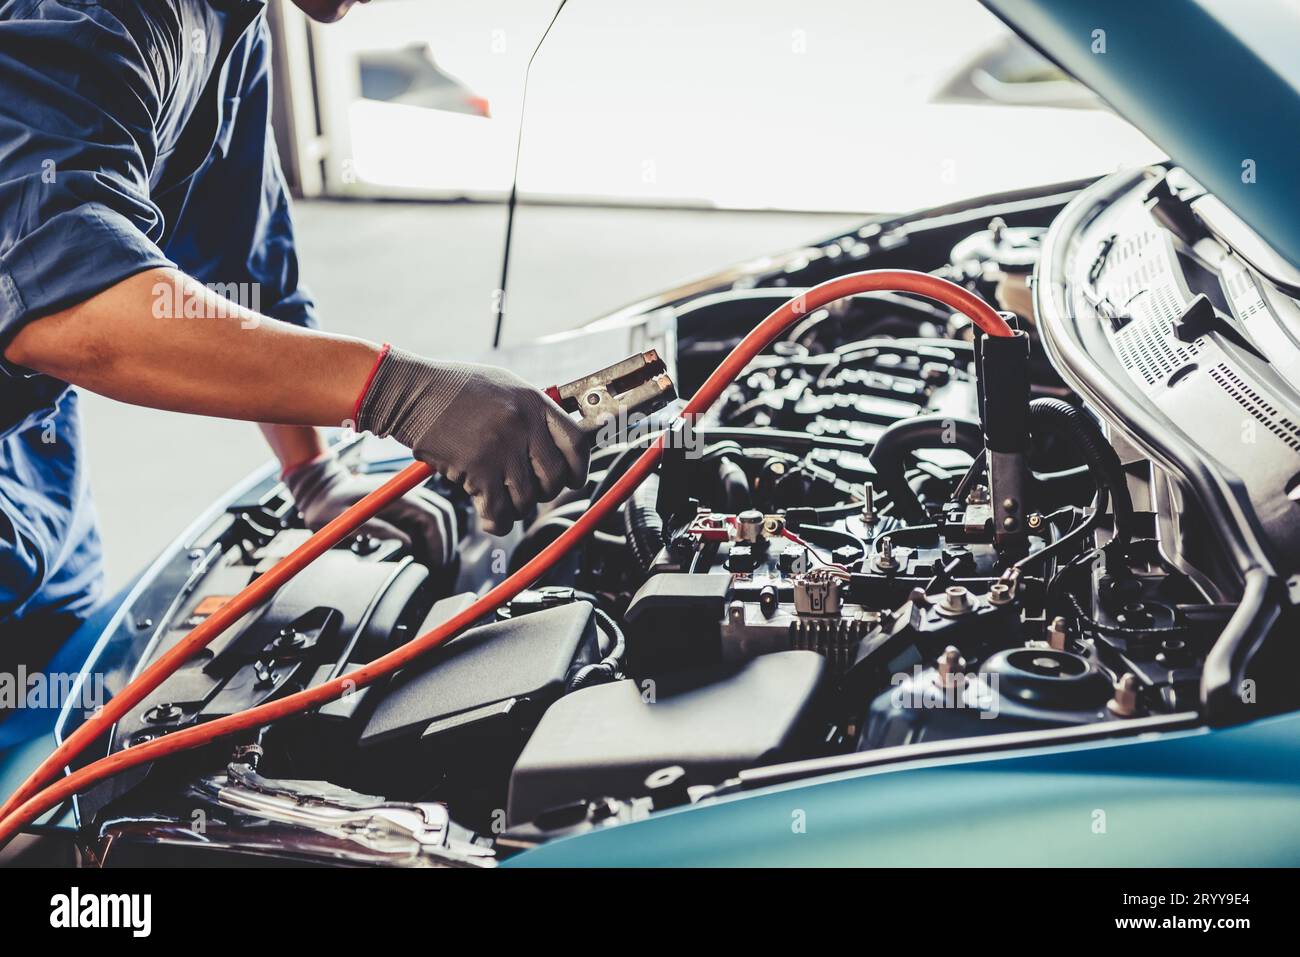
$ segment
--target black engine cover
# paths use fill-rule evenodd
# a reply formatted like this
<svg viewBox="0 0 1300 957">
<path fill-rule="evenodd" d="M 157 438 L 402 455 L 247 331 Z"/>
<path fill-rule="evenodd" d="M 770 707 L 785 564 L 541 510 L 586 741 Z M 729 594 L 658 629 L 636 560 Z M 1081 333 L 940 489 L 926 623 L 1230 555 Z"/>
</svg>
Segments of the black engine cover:
<svg viewBox="0 0 1300 957">
<path fill-rule="evenodd" d="M 627 680 L 584 688 L 562 698 L 547 711 L 516 764 L 511 778 L 507 814 L 510 825 L 531 821 L 543 811 L 586 798 L 636 796 L 645 793 L 644 781 L 652 771 L 676 764 L 686 769 L 688 780 L 715 783 L 748 766 L 789 756 L 812 730 L 811 702 L 827 673 L 827 659 L 811 651 L 789 651 L 760 656 L 735 670 L 698 672 L 646 681 Z"/>
</svg>

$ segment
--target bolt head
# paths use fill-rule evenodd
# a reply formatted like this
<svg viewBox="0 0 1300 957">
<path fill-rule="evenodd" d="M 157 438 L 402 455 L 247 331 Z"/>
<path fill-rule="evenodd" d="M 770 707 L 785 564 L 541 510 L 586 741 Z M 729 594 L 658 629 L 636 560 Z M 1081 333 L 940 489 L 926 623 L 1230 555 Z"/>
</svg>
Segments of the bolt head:
<svg viewBox="0 0 1300 957">
<path fill-rule="evenodd" d="M 974 609 L 975 603 L 968 589 L 963 586 L 955 585 L 946 588 L 939 609 L 943 613 L 949 615 L 961 615 Z"/>
<path fill-rule="evenodd" d="M 1136 677 L 1130 673 L 1126 673 L 1115 683 L 1113 696 L 1107 705 L 1108 709 L 1117 716 L 1124 717 L 1130 717 L 1136 715 L 1138 708 L 1138 697 L 1139 683 Z"/>
<path fill-rule="evenodd" d="M 171 703 L 161 703 L 148 710 L 144 716 L 145 721 L 152 724 L 172 723 L 182 717 L 183 711 L 178 705 Z"/>
<path fill-rule="evenodd" d="M 964 672 L 966 664 L 960 653 L 959 649 L 954 646 L 948 646 L 936 662 L 936 666 L 941 684 L 945 687 L 952 687 Z"/>
</svg>

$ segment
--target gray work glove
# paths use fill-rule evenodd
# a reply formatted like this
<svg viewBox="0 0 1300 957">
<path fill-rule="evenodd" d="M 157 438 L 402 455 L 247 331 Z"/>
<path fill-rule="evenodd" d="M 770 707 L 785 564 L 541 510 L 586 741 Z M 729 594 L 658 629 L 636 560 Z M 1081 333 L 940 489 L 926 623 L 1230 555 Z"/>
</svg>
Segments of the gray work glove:
<svg viewBox="0 0 1300 957">
<path fill-rule="evenodd" d="M 487 532 L 502 536 L 538 502 L 552 499 L 565 485 L 579 489 L 586 480 L 590 447 L 588 436 L 549 398 L 536 387 L 504 369 L 484 365 L 434 362 L 392 347 L 380 361 L 359 405 L 357 429 L 393 436 L 412 449 L 414 456 L 464 488 L 473 500 Z"/>
<path fill-rule="evenodd" d="M 361 528 L 361 532 L 380 538 L 398 539 L 409 547 L 417 559 L 434 568 L 449 564 L 455 555 L 457 534 L 455 515 L 452 504 L 422 484 L 387 506 Z M 344 467 L 332 452 L 289 471 L 282 477 L 307 528 L 318 530 L 393 476 L 386 474 L 357 474 Z"/>
</svg>

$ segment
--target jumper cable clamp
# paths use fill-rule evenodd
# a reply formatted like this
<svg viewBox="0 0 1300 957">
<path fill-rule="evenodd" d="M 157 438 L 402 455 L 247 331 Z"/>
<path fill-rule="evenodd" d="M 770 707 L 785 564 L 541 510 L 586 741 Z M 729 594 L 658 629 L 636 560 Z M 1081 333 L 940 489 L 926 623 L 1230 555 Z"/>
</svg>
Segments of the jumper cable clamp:
<svg viewBox="0 0 1300 957">
<path fill-rule="evenodd" d="M 634 412 L 647 415 L 662 408 L 677 397 L 675 388 L 666 371 L 666 365 L 655 349 L 651 349 L 624 359 L 600 370 L 562 385 L 548 387 L 544 392 L 567 412 L 579 414 L 579 425 L 585 432 L 596 432 L 605 422 Z"/>
</svg>

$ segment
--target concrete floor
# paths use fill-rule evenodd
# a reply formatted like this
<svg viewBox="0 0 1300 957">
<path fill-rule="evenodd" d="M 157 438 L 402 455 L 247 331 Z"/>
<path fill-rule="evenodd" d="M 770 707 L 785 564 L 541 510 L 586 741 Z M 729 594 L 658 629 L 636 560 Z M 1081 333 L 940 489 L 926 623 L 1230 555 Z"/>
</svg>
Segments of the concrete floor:
<svg viewBox="0 0 1300 957">
<path fill-rule="evenodd" d="M 323 326 L 335 331 L 393 342 L 427 354 L 451 358 L 482 358 L 490 346 L 493 294 L 498 285 L 505 218 L 500 206 L 329 202 L 299 203 L 297 219 L 303 274 L 316 295 Z M 536 206 L 518 210 L 504 341 L 509 344 L 578 325 L 675 284 L 738 261 L 791 247 L 850 227 L 863 217 L 829 214 L 765 213 Z M 253 425 L 141 409 L 87 394 L 83 403 L 92 480 L 104 534 L 110 589 L 130 579 L 212 500 L 269 457 Z"/>
</svg>

